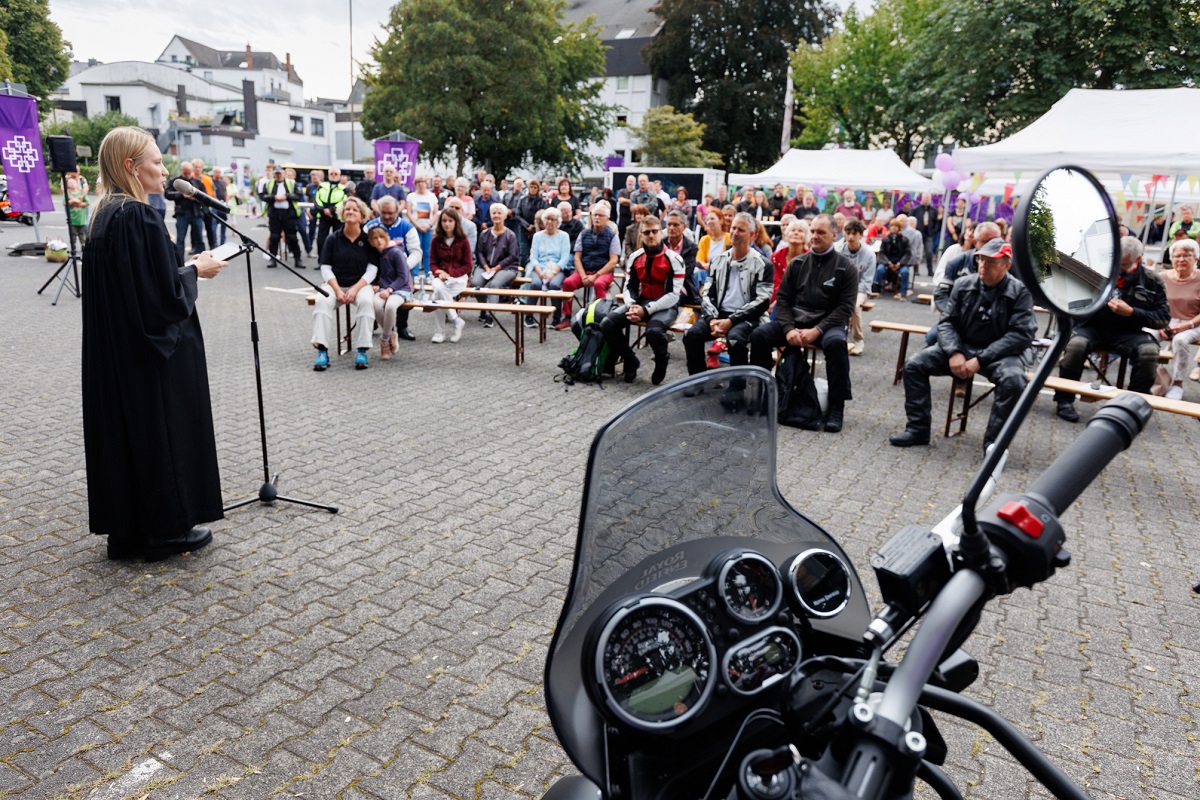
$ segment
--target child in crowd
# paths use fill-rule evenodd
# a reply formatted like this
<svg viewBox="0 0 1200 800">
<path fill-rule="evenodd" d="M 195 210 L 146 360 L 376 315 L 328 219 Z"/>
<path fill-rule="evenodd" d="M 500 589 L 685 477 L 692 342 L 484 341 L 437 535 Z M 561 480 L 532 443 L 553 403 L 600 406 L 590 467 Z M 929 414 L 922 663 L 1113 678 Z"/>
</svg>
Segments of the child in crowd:
<svg viewBox="0 0 1200 800">
<path fill-rule="evenodd" d="M 67 208 L 69 220 L 70 235 L 74 246 L 81 254 L 84 243 L 88 221 L 88 208 L 89 204 L 86 191 L 81 186 L 79 180 L 70 177 L 67 181 Z"/>
</svg>

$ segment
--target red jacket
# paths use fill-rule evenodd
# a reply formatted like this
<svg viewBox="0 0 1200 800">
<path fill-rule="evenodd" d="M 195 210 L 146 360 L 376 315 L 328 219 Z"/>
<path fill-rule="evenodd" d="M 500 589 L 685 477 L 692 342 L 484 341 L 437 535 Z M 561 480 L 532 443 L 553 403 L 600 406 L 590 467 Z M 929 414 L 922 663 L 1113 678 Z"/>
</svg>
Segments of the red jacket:
<svg viewBox="0 0 1200 800">
<path fill-rule="evenodd" d="M 433 271 L 443 270 L 455 278 L 469 275 L 473 269 L 473 263 L 469 241 L 465 236 L 457 239 L 450 245 L 446 244 L 444 235 L 434 235 L 430 250 L 430 266 Z"/>
</svg>

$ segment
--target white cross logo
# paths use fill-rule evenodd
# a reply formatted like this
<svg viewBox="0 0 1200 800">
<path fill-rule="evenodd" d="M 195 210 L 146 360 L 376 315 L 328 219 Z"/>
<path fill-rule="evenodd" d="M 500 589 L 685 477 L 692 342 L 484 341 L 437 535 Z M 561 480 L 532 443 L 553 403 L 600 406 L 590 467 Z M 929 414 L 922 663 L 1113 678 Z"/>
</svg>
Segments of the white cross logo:
<svg viewBox="0 0 1200 800">
<path fill-rule="evenodd" d="M 23 173 L 28 173 L 36 166 L 39 159 L 39 153 L 32 143 L 22 135 L 17 135 L 6 143 L 0 151 L 5 166 L 12 167 Z"/>
<path fill-rule="evenodd" d="M 395 168 L 399 182 L 404 183 L 408 183 L 408 178 L 412 171 L 413 166 L 404 150 L 393 149 L 384 154 L 383 160 L 377 167 L 378 171 L 382 172 L 385 164 L 390 164 Z"/>
</svg>

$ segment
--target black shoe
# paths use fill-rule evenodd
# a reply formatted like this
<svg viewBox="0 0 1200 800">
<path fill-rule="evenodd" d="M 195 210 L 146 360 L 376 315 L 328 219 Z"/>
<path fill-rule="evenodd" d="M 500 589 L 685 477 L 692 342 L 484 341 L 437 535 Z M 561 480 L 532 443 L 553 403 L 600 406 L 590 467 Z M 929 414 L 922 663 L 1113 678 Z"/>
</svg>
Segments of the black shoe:
<svg viewBox="0 0 1200 800">
<path fill-rule="evenodd" d="M 630 354 L 624 358 L 624 383 L 631 383 L 636 379 L 637 371 L 640 366 L 640 360 L 634 355 Z"/>
<path fill-rule="evenodd" d="M 838 433 L 842 431 L 844 420 L 844 411 L 840 410 L 831 411 L 823 420 L 824 431 L 828 433 Z"/>
<path fill-rule="evenodd" d="M 301 260 L 297 258 L 294 263 L 294 269 L 299 270 L 303 270 L 304 266 L 301 261 Z"/>
<path fill-rule="evenodd" d="M 665 357 L 661 359 L 656 359 L 654 368 L 651 377 L 651 381 L 653 385 L 660 385 L 666 374 L 668 361 Z"/>
<path fill-rule="evenodd" d="M 930 436 L 928 432 L 920 432 L 907 428 L 900 433 L 892 435 L 889 439 L 890 444 L 897 447 L 905 447 L 929 445 L 930 441 Z"/>
<path fill-rule="evenodd" d="M 397 334 L 401 339 L 409 341 L 414 341 L 417 337 L 407 328 L 402 328 Z"/>
<path fill-rule="evenodd" d="M 268 262 L 267 267 L 268 268 L 275 268 L 278 266 L 277 265 L 274 259 L 273 259 Z"/>
<path fill-rule="evenodd" d="M 483 322 L 483 326 L 486 328 L 492 328 L 495 326 L 495 322 L 494 318 L 489 314 Z"/>
<path fill-rule="evenodd" d="M 1060 418 L 1068 422 L 1075 423 L 1079 421 L 1080 417 L 1072 401 L 1059 401 L 1056 407 L 1056 415 Z"/>
<path fill-rule="evenodd" d="M 164 560 L 170 556 L 200 549 L 212 542 L 212 533 L 209 528 L 196 526 L 182 536 L 172 539 L 154 542 L 147 546 L 144 559 L 148 562 L 156 562 Z"/>
</svg>

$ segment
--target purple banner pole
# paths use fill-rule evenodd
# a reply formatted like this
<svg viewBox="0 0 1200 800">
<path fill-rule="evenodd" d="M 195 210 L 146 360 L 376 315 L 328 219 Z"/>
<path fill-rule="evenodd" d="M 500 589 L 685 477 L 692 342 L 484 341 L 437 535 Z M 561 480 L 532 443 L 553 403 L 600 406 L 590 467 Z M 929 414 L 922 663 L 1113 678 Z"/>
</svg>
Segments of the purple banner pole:
<svg viewBox="0 0 1200 800">
<path fill-rule="evenodd" d="M 7 188 L 12 210 L 24 213 L 54 211 L 54 205 L 49 186 L 42 150 L 35 98 L 0 94 L 0 158 L 7 181 Z"/>
<path fill-rule="evenodd" d="M 383 140 L 375 140 L 376 182 L 382 182 L 385 165 L 391 164 L 396 170 L 398 181 L 408 190 L 414 190 L 419 144 L 416 140 L 397 141 Z"/>
</svg>

